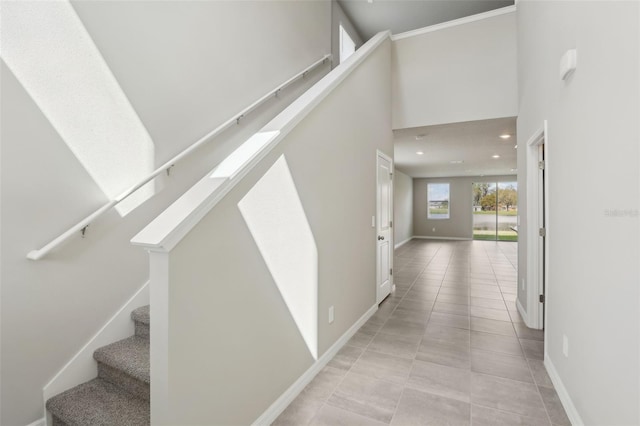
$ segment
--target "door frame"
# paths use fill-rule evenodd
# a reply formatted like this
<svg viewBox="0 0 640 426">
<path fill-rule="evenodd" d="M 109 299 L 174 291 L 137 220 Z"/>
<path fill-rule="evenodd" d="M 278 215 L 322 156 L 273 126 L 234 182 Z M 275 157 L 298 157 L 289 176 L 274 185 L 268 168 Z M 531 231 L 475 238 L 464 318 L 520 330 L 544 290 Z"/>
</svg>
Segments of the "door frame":
<svg viewBox="0 0 640 426">
<path fill-rule="evenodd" d="M 538 329 L 543 329 L 546 319 L 546 310 L 543 306 L 549 303 L 548 295 L 549 281 L 549 260 L 550 256 L 549 245 L 550 234 L 549 207 L 549 160 L 548 149 L 549 145 L 547 120 L 545 120 L 542 127 L 536 131 L 526 144 L 527 179 L 527 206 L 526 210 L 527 218 L 527 305 L 527 312 L 523 317 L 529 320 L 527 326 Z M 539 160 L 539 149 L 540 145 L 544 145 L 544 186 L 540 182 L 540 173 L 538 165 Z M 546 231 L 545 239 L 539 237 L 539 229 L 543 223 Z M 538 298 L 543 293 L 546 302 L 541 303 Z M 544 209 L 541 205 L 541 200 L 544 195 Z"/>
<path fill-rule="evenodd" d="M 391 253 L 390 254 L 389 265 L 392 271 L 393 270 L 394 264 L 394 253 L 395 249 L 394 240 L 394 231 L 395 227 L 393 223 L 394 219 L 394 191 L 395 165 L 393 159 L 388 155 L 378 149 L 376 151 L 376 160 L 375 165 L 376 169 L 375 176 L 375 192 L 376 196 L 375 215 L 374 228 L 376 240 L 375 261 L 376 272 L 375 289 L 376 304 L 382 303 L 378 299 L 379 272 L 380 268 L 378 255 L 377 242 L 379 218 L 378 206 L 379 206 L 378 174 L 379 170 L 378 158 L 381 157 L 389 162 L 392 176 L 391 175 L 390 198 L 390 221 L 391 223 L 389 240 Z M 390 294 L 394 292 L 395 290 L 394 274 L 390 274 Z"/>
</svg>

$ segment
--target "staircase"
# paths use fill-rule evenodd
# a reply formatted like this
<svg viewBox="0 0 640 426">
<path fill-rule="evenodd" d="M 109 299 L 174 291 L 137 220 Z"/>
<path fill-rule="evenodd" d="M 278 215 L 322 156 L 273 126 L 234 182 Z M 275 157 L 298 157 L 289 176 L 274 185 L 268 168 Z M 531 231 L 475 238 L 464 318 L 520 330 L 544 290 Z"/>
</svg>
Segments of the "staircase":
<svg viewBox="0 0 640 426">
<path fill-rule="evenodd" d="M 124 425 L 150 425 L 150 374 L 149 351 L 149 305 L 134 310 L 131 315 L 135 325 L 135 335 L 98 349 L 94 353 L 94 358 L 98 364 L 98 376 L 94 379 L 70 389 L 47 400 L 46 407 L 52 417 L 53 426 L 73 426 Z"/>
</svg>

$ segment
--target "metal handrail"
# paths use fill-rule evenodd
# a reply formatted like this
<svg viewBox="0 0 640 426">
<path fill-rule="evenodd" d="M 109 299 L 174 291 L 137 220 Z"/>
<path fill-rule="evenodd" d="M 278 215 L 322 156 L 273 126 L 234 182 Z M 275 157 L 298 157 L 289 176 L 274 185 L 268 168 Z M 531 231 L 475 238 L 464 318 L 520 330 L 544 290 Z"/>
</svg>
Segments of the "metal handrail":
<svg viewBox="0 0 640 426">
<path fill-rule="evenodd" d="M 331 54 L 326 54 L 322 58 L 315 62 L 305 69 L 278 86 L 238 113 L 234 115 L 229 119 L 191 145 L 155 170 L 133 186 L 114 199 L 110 201 L 47 244 L 39 249 L 30 251 L 26 257 L 31 260 L 38 260 L 44 257 L 52 250 L 67 240 L 74 234 L 79 231 L 84 233 L 89 224 L 94 221 L 152 180 L 162 173 L 169 170 L 178 162 L 209 141 L 216 136 L 235 124 L 239 124 L 242 119 L 248 114 L 273 96 L 277 96 L 280 91 L 301 77 L 304 78 L 312 70 L 318 66 L 331 60 Z"/>
</svg>

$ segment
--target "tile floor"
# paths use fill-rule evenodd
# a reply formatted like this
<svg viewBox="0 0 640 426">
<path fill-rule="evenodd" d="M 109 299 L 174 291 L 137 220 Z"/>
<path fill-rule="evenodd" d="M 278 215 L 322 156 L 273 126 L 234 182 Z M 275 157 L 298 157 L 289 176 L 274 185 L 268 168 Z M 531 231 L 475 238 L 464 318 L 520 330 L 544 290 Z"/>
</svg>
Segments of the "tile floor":
<svg viewBox="0 0 640 426">
<path fill-rule="evenodd" d="M 543 365 L 543 333 L 524 326 L 515 306 L 517 274 L 517 244 L 508 242 L 413 240 L 396 250 L 394 267 L 396 291 L 380 305 L 379 310 L 356 334 L 279 417 L 273 425 L 531 425 L 571 425 Z"/>
</svg>

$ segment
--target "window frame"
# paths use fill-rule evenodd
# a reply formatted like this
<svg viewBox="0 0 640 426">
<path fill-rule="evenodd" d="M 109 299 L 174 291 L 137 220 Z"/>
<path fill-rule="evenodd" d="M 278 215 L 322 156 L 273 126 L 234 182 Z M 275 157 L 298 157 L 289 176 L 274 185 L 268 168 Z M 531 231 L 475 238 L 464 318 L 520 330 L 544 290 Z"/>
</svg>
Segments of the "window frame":
<svg viewBox="0 0 640 426">
<path fill-rule="evenodd" d="M 451 218 L 451 187 L 450 182 L 428 182 L 427 185 L 427 220 L 446 220 Z M 446 217 L 441 217 L 439 213 L 437 217 L 432 217 L 431 210 L 430 187 L 432 186 L 441 185 L 446 185 L 447 189 L 447 210 Z M 433 200 L 441 202 L 445 200 Z"/>
</svg>

